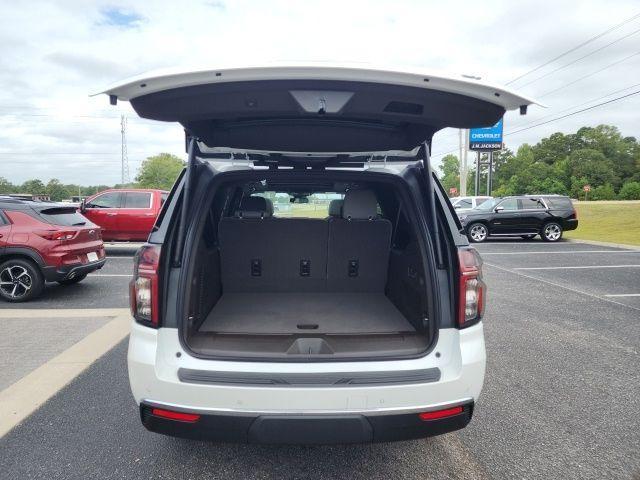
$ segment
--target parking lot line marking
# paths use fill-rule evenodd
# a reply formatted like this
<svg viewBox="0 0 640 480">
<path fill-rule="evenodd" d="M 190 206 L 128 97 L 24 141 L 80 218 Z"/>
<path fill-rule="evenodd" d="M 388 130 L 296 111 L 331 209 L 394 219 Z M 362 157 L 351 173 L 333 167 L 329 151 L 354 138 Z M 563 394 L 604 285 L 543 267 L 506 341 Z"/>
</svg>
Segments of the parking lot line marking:
<svg viewBox="0 0 640 480">
<path fill-rule="evenodd" d="M 126 315 L 130 312 L 128 308 L 102 308 L 88 309 L 79 308 L 75 309 L 46 309 L 46 318 L 76 318 L 99 317 L 112 317 Z M 0 309 L 0 318 L 43 318 L 43 309 Z"/>
<path fill-rule="evenodd" d="M 132 274 L 100 274 L 92 273 L 94 274 L 89 274 L 90 276 L 95 277 L 132 277 Z"/>
<path fill-rule="evenodd" d="M 613 294 L 603 295 L 606 297 L 640 297 L 640 293 L 635 293 L 637 294 Z"/>
<path fill-rule="evenodd" d="M 596 253 L 631 254 L 640 254 L 640 251 L 630 250 L 626 251 L 622 250 L 586 250 L 572 251 L 569 250 L 565 251 L 529 251 L 507 252 L 480 252 L 481 256 L 488 255 L 513 255 L 548 254 L 573 254 Z"/>
<path fill-rule="evenodd" d="M 522 267 L 514 268 L 514 270 L 554 270 L 577 269 L 588 269 L 611 268 L 640 268 L 640 265 L 632 264 L 634 265 L 602 265 L 580 266 L 565 266 L 543 267 Z"/>
<path fill-rule="evenodd" d="M 640 308 L 636 307 L 601 296 L 573 288 L 554 282 L 529 275 L 507 268 L 485 262 L 484 265 L 517 275 L 560 288 L 596 299 L 628 308 L 638 311 L 640 311 Z"/>
<path fill-rule="evenodd" d="M 60 354 L 31 372 L 16 382 L 0 392 L 0 438 L 16 426 L 75 378 L 99 358 L 114 347 L 129 334 L 131 319 L 130 315 L 119 315 Z"/>
</svg>

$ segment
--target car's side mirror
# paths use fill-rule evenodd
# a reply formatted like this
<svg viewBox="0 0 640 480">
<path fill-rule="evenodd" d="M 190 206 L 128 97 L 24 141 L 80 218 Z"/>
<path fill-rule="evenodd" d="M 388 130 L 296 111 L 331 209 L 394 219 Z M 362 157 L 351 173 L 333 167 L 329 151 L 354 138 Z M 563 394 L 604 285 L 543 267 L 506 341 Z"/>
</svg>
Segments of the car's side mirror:
<svg viewBox="0 0 640 480">
<path fill-rule="evenodd" d="M 504 209 L 505 208 L 501 206 L 497 206 L 494 211 L 498 213 L 503 211 Z"/>
<path fill-rule="evenodd" d="M 80 203 L 80 211 L 81 213 L 85 213 L 87 209 L 86 204 L 86 200 L 84 199 L 82 199 Z"/>
</svg>

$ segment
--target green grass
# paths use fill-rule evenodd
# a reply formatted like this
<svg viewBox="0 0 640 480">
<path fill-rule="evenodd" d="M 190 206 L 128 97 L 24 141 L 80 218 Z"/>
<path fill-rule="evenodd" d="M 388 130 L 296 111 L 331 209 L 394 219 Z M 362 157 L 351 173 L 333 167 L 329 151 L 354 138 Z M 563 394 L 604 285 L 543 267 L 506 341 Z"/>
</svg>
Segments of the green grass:
<svg viewBox="0 0 640 480">
<path fill-rule="evenodd" d="M 301 218 L 326 218 L 328 215 L 328 203 L 318 204 L 311 203 L 307 204 L 288 204 L 286 210 L 283 208 L 276 208 L 276 212 L 274 212 L 274 216 L 278 217 Z"/>
<path fill-rule="evenodd" d="M 573 202 L 578 213 L 579 225 L 576 230 L 565 232 L 564 236 L 568 238 L 600 241 L 633 245 L 640 245 L 640 201 L 597 201 L 593 202 Z"/>
<path fill-rule="evenodd" d="M 564 232 L 565 238 L 591 240 L 633 245 L 640 245 L 640 201 L 595 201 L 593 202 L 573 202 L 578 212 L 579 225 L 577 230 Z M 313 218 L 327 218 L 327 204 L 311 204 L 291 204 L 286 211 L 276 212 L 275 216 L 284 217 Z"/>
</svg>

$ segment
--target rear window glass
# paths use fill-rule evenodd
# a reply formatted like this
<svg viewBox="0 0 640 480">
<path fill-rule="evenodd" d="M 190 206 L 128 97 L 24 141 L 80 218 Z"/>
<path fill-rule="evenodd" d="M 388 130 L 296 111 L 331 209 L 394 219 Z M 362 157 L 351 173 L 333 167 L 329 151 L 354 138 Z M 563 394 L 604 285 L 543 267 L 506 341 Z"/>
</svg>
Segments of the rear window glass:
<svg viewBox="0 0 640 480">
<path fill-rule="evenodd" d="M 310 195 L 302 196 L 293 196 L 288 193 L 278 192 L 264 192 L 253 194 L 253 196 L 261 196 L 271 201 L 273 205 L 273 216 L 285 218 L 325 218 L 329 216 L 329 205 L 332 200 L 342 200 L 345 196 L 340 193 L 314 193 Z"/>
<path fill-rule="evenodd" d="M 567 197 L 545 197 L 544 199 L 550 208 L 559 209 L 572 209 L 573 207 L 571 200 Z"/>
<path fill-rule="evenodd" d="M 50 208 L 52 209 L 41 210 L 39 213 L 42 218 L 48 223 L 59 226 L 81 226 L 87 224 L 88 220 L 82 215 L 75 210 L 75 208 Z"/>
<path fill-rule="evenodd" d="M 125 197 L 124 208 L 150 208 L 151 204 L 151 193 L 141 192 L 126 192 Z"/>
</svg>

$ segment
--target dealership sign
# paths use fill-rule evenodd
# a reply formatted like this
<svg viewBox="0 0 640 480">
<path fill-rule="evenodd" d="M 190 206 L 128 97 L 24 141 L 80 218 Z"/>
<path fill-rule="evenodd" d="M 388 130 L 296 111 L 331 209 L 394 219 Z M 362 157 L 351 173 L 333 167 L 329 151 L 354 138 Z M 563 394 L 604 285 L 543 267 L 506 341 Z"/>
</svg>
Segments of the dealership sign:
<svg viewBox="0 0 640 480">
<path fill-rule="evenodd" d="M 503 135 L 503 119 L 500 119 L 494 126 L 485 128 L 478 128 L 470 129 L 469 134 L 469 146 L 471 150 L 479 150 L 483 151 L 498 150 L 502 149 Z"/>
</svg>

